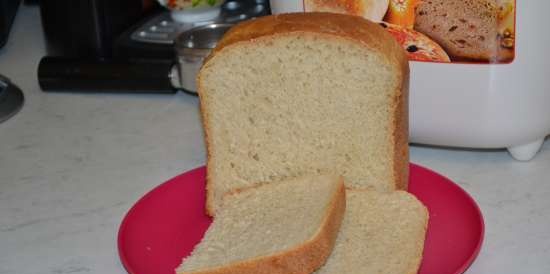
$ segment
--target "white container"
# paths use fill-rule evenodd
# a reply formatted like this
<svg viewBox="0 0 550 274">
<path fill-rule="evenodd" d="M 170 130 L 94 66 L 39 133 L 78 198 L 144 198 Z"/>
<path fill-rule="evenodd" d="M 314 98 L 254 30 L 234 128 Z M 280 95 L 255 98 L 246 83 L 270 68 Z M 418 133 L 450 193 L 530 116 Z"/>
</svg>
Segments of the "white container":
<svg viewBox="0 0 550 274">
<path fill-rule="evenodd" d="M 514 61 L 510 64 L 477 65 L 473 64 L 443 64 L 411 62 L 410 111 L 410 142 L 447 146 L 479 148 L 507 148 L 514 158 L 521 160 L 531 160 L 539 150 L 545 138 L 550 132 L 550 56 L 548 48 L 550 41 L 547 19 L 550 8 L 550 0 L 517 0 L 516 5 L 516 51 Z"/>
<path fill-rule="evenodd" d="M 548 19 L 550 8 L 550 0 L 516 0 L 515 60 L 508 64 L 484 64 L 411 62 L 410 103 L 410 143 L 469 148 L 506 148 L 515 159 L 525 161 L 532 159 L 540 149 L 546 136 L 550 133 L 550 53 L 550 32 L 548 28 Z M 273 0 L 274 13 L 281 12 L 304 11 L 303 0 Z"/>
</svg>

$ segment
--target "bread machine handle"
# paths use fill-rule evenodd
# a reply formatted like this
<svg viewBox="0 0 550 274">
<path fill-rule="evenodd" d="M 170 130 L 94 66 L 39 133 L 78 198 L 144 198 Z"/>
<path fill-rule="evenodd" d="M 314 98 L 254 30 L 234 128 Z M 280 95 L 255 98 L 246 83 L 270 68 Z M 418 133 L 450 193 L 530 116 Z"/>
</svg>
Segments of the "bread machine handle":
<svg viewBox="0 0 550 274">
<path fill-rule="evenodd" d="M 62 57 L 44 57 L 40 62 L 38 69 L 38 78 L 40 87 L 44 91 L 75 91 L 98 92 L 123 92 L 146 93 L 173 93 L 177 92 L 179 77 L 173 60 L 159 60 L 155 59 L 130 61 L 128 60 L 119 61 L 115 60 L 90 60 Z"/>
</svg>

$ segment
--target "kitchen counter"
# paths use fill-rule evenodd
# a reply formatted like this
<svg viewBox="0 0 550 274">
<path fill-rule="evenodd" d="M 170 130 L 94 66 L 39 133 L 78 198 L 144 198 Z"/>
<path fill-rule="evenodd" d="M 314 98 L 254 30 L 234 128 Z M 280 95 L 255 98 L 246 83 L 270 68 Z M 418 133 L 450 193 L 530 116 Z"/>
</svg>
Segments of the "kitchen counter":
<svg viewBox="0 0 550 274">
<path fill-rule="evenodd" d="M 159 184 L 183 172 L 205 164 L 205 153 L 197 98 L 183 93 L 172 95 L 45 93 L 39 89 L 36 77 L 37 65 L 45 50 L 38 9 L 34 7 L 23 7 L 18 15 L 8 44 L 0 51 L 0 73 L 8 77 L 22 89 L 27 100 L 20 113 L 0 125 L 0 274 L 126 273 L 118 258 L 116 241 L 118 227 L 126 211 L 144 194 Z M 478 203 L 485 217 L 486 229 L 485 240 L 479 257 L 466 273 L 532 274 L 550 273 L 550 143 L 548 139 L 539 153 L 531 162 L 515 162 L 504 149 L 487 151 L 446 149 L 411 146 L 411 161 L 434 170 L 450 178 L 471 194 Z"/>
</svg>

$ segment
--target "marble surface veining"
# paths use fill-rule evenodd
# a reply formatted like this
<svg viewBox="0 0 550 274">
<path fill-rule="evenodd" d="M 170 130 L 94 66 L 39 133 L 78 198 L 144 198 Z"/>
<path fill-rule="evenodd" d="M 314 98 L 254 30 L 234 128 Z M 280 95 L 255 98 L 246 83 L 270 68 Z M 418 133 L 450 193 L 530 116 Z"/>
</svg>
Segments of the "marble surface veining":
<svg viewBox="0 0 550 274">
<path fill-rule="evenodd" d="M 9 42 L 0 52 L 0 71 L 21 87 L 26 96 L 26 103 L 21 112 L 0 126 L 0 274 L 126 273 L 119 261 L 116 243 L 118 227 L 126 211 L 145 193 L 157 185 L 187 170 L 204 164 L 205 156 L 203 138 L 199 118 L 197 98 L 182 93 L 171 95 L 44 93 L 39 89 L 36 77 L 37 64 L 45 51 L 38 10 L 34 7 L 23 7 L 18 15 Z M 550 159 L 550 141 L 547 140 L 541 151 L 533 161 L 525 163 L 515 161 L 503 150 L 482 151 L 441 149 L 415 146 L 411 148 L 411 161 L 428 167 L 447 176 L 464 188 L 477 200 L 484 214 L 486 225 L 485 241 L 479 257 L 469 270 L 468 274 L 496 273 L 503 274 L 550 274 Z"/>
</svg>

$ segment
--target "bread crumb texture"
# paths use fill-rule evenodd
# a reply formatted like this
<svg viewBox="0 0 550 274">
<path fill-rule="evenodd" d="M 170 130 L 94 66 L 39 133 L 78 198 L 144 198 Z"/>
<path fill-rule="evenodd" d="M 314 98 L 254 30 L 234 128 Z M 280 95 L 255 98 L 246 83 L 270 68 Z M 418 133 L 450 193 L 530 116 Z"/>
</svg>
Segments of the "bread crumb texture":
<svg viewBox="0 0 550 274">
<path fill-rule="evenodd" d="M 322 228 L 330 206 L 338 191 L 342 191 L 342 182 L 337 176 L 323 175 L 324 176 L 304 177 L 248 189 L 225 196 L 223 207 L 219 212 L 203 238 L 189 257 L 183 260 L 183 264 L 177 269 L 177 273 L 238 273 L 238 267 L 232 272 L 216 272 L 216 270 L 236 263 L 249 261 L 257 258 L 274 255 L 287 251 L 302 245 L 316 236 Z M 310 188 L 313 180 L 316 187 Z"/>
<path fill-rule="evenodd" d="M 407 274 L 416 274 L 421 261 L 428 218 L 427 210 L 415 197 L 408 193 L 402 191 L 386 194 L 377 193 L 373 191 L 348 191 L 346 212 L 340 233 L 337 239 L 333 252 L 325 264 L 316 274 L 363 274 L 367 273 L 390 274 L 402 273 Z"/>
<path fill-rule="evenodd" d="M 348 25 L 328 22 L 321 31 L 285 31 L 264 35 L 252 33 L 250 39 L 240 40 L 246 30 L 256 23 L 249 22 L 231 32 L 203 67 L 199 77 L 199 91 L 208 147 L 209 202 L 217 206 L 224 193 L 256 183 L 276 181 L 309 174 L 335 173 L 343 175 L 349 187 L 372 188 L 384 191 L 394 190 L 398 180 L 396 170 L 398 160 L 408 162 L 406 155 L 396 161 L 396 136 L 404 134 L 396 133 L 399 102 L 408 70 L 405 53 L 381 27 L 362 19 L 333 14 Z M 279 19 L 262 19 L 267 28 L 277 29 L 279 25 L 269 23 L 277 20 L 288 23 Z M 362 39 L 352 39 L 344 34 L 345 30 Z M 302 29 L 311 27 L 304 19 Z M 312 14 L 320 18 L 325 14 Z"/>
</svg>

